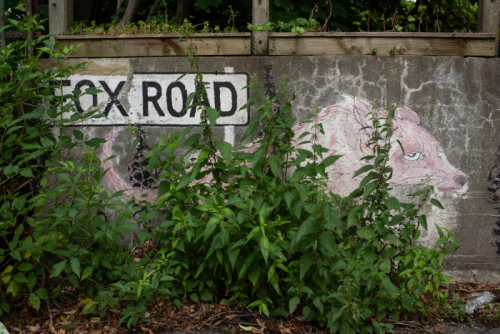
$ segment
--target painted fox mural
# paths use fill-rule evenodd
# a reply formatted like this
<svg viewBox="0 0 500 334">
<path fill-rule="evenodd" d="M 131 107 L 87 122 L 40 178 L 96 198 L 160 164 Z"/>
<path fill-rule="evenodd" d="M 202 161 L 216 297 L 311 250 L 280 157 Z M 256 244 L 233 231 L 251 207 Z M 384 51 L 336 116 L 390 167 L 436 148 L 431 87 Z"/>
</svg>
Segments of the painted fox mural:
<svg viewBox="0 0 500 334">
<path fill-rule="evenodd" d="M 467 177 L 448 162 L 436 138 L 420 125 L 420 118 L 414 111 L 404 106 L 398 106 L 395 111 L 393 143 L 390 155 L 389 165 L 394 169 L 393 178 L 389 181 L 392 187 L 418 184 L 429 175 L 432 179 L 431 184 L 441 191 L 465 191 L 467 187 Z M 319 135 L 318 142 L 329 150 L 324 157 L 332 155 L 343 155 L 340 159 L 326 170 L 329 177 L 328 186 L 334 193 L 345 196 L 357 188 L 363 175 L 353 179 L 352 177 L 357 170 L 367 163 L 360 158 L 371 154 L 371 150 L 365 146 L 370 137 L 369 129 L 361 129 L 371 125 L 369 113 L 373 111 L 373 104 L 364 99 L 343 95 L 340 103 L 326 107 L 318 115 L 318 122 L 322 123 L 326 135 Z M 130 198 L 134 196 L 139 199 L 143 194 L 147 195 L 147 200 L 153 202 L 157 197 L 157 190 L 151 187 L 133 186 L 134 182 L 124 180 L 119 174 L 112 160 L 107 160 L 102 167 L 109 170 L 104 179 L 111 191 L 126 190 L 125 195 Z M 114 128 L 103 137 L 108 141 L 101 147 L 100 157 L 103 161 L 112 154 L 114 141 L 118 130 Z M 307 131 L 312 132 L 313 123 L 303 123 L 294 127 L 295 139 Z M 250 147 L 244 150 L 250 152 L 255 151 L 256 147 Z M 377 110 L 380 114 L 385 115 L 385 110 Z M 401 142 L 404 152 L 400 147 L 396 140 Z"/>
</svg>

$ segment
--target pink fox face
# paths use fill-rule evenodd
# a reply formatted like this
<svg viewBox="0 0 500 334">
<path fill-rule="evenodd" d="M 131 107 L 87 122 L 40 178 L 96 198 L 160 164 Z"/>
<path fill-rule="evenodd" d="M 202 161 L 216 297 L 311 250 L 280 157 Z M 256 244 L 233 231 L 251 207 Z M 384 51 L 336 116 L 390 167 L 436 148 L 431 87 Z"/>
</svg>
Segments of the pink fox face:
<svg viewBox="0 0 500 334">
<path fill-rule="evenodd" d="M 408 184 L 417 184 L 428 175 L 432 178 L 432 185 L 443 191 L 456 191 L 462 189 L 467 182 L 466 176 L 449 164 L 436 138 L 421 126 L 410 121 L 406 120 L 399 120 L 395 123 L 398 128 L 395 133 L 395 138 L 400 140 L 403 146 L 404 152 L 396 142 L 391 152 L 389 163 L 395 172 L 391 182 L 393 186 Z"/>
<path fill-rule="evenodd" d="M 457 191 L 465 188 L 467 183 L 467 177 L 447 162 L 446 158 L 435 137 L 420 125 L 419 116 L 413 111 L 403 106 L 396 109 L 394 123 L 395 127 L 390 155 L 389 165 L 394 169 L 393 177 L 390 181 L 392 187 L 419 184 L 430 175 L 432 180 L 431 184 L 441 191 Z M 335 155 L 343 155 L 340 159 L 326 170 L 329 177 L 328 186 L 334 193 L 345 196 L 357 188 L 363 175 L 353 179 L 355 172 L 368 162 L 359 160 L 364 156 L 373 154 L 366 144 L 371 137 L 369 129 L 361 129 L 372 124 L 368 113 L 375 111 L 384 117 L 387 112 L 383 110 L 374 110 L 371 103 L 365 100 L 344 95 L 341 103 L 327 107 L 318 114 L 318 122 L 322 123 L 325 135 L 319 135 L 318 142 L 329 150 L 324 156 Z M 134 188 L 131 183 L 124 180 L 117 171 L 112 161 L 108 160 L 103 166 L 109 170 L 105 177 L 106 184 L 113 190 L 127 190 L 126 196 L 139 198 L 143 194 L 148 194 L 147 200 L 153 202 L 157 197 L 157 189 Z M 310 134 L 299 140 L 299 136 L 305 132 L 313 133 L 312 123 L 304 123 L 294 127 L 296 143 L 310 140 Z M 116 128 L 104 136 L 109 141 L 101 148 L 101 159 L 105 160 L 112 152 L 112 147 L 116 133 Z M 247 152 L 255 152 L 256 146 L 243 150 Z M 397 140 L 401 141 L 404 151 L 400 147 Z M 308 149 L 309 144 L 299 146 Z M 209 177 L 202 181 L 210 181 Z"/>
<path fill-rule="evenodd" d="M 435 137 L 420 125 L 419 116 L 413 111 L 403 106 L 396 109 L 394 123 L 395 129 L 392 141 L 389 164 L 394 169 L 393 177 L 390 181 L 392 187 L 418 184 L 429 175 L 432 180 L 431 184 L 442 191 L 456 191 L 464 188 L 467 182 L 466 176 L 447 162 L 446 158 Z M 327 107 L 319 113 L 318 121 L 322 123 L 325 133 L 319 140 L 321 144 L 329 149 L 328 155 L 343 155 L 338 161 L 327 170 L 329 177 L 329 189 L 341 195 L 347 195 L 358 186 L 360 179 L 364 176 L 352 179 L 353 174 L 366 163 L 359 160 L 364 156 L 373 154 L 366 144 L 370 138 L 370 129 L 361 129 L 371 124 L 369 112 L 377 112 L 382 117 L 386 115 L 386 110 L 375 110 L 369 101 L 344 95 L 341 103 Z M 312 123 L 296 127 L 295 137 L 297 138 L 306 131 L 312 132 Z M 404 152 L 399 145 L 397 139 L 401 142 Z"/>
</svg>

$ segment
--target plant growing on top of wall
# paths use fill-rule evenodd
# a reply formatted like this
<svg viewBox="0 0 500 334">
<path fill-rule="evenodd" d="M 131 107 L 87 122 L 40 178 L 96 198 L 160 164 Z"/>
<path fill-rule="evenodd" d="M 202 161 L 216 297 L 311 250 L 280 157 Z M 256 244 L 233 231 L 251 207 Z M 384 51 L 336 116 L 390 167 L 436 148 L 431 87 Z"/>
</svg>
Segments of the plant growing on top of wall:
<svg viewBox="0 0 500 334">
<path fill-rule="evenodd" d="M 302 18 L 298 18 L 289 22 L 279 21 L 275 23 L 270 21 L 267 22 L 262 25 L 254 25 L 250 23 L 247 26 L 250 31 L 259 32 L 263 30 L 268 30 L 271 32 L 275 31 L 280 32 L 292 32 L 296 35 L 302 34 L 306 32 L 316 32 L 321 30 L 321 26 L 319 22 L 312 18 L 308 19 Z"/>
</svg>

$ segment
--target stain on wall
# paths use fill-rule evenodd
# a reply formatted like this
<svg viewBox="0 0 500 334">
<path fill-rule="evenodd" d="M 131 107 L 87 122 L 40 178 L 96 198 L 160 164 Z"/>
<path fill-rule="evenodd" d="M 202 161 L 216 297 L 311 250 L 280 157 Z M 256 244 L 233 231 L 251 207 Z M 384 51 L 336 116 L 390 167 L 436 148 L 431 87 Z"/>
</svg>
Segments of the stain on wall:
<svg viewBox="0 0 500 334">
<path fill-rule="evenodd" d="M 495 225 L 492 231 L 494 237 L 492 241 L 492 245 L 495 249 L 496 254 L 500 255 L 500 146 L 495 154 L 495 163 L 493 167 L 492 167 L 488 176 L 488 181 L 490 181 L 490 185 L 488 186 L 488 190 L 491 195 L 490 202 L 498 213 L 498 217 L 496 221 Z"/>
</svg>

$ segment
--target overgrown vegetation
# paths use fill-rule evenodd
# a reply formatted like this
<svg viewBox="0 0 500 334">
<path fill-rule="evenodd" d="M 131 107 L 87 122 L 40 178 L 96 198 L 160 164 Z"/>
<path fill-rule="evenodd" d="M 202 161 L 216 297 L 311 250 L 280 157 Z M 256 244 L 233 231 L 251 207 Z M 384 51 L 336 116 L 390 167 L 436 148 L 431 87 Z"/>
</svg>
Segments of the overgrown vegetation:
<svg viewBox="0 0 500 334">
<path fill-rule="evenodd" d="M 212 130 L 220 114 L 207 103 L 206 85 L 198 63 L 196 44 L 192 42 L 192 29 L 185 36 L 189 45 L 191 70 L 196 72 L 196 92 L 189 95 L 186 109 L 196 108 L 201 114 L 201 132 L 189 135 L 192 128 L 166 136 L 145 155 L 151 169 L 157 169 L 160 182 L 157 199 L 153 204 L 140 198 L 124 202 L 123 191 L 111 194 L 100 184 L 104 174 L 97 152 L 104 139 L 87 137 L 79 130 L 69 132 L 68 126 L 89 117 L 103 117 L 96 111 L 80 115 L 75 106 L 82 94 L 97 94 L 96 88 L 57 96 L 69 75 L 82 66 L 64 67 L 63 61 L 72 50 L 58 44 L 53 51 L 47 36 L 15 42 L 1 50 L 0 125 L 2 131 L 0 171 L 2 175 L 0 272 L 1 312 L 8 312 L 19 299 L 27 298 L 37 311 L 69 285 L 83 289 L 92 298 L 81 311 L 85 314 L 104 316 L 110 307 L 128 304 L 120 320 L 131 326 L 137 324 L 158 295 L 179 307 L 187 301 L 232 304 L 256 309 L 267 316 L 285 317 L 298 313 L 307 321 L 314 321 L 334 333 L 362 333 L 391 331 L 388 319 L 396 320 L 415 312 L 465 319 L 458 299 L 438 290 L 439 284 L 448 282 L 442 267 L 445 255 L 459 248 L 451 232 L 438 227 L 439 238 L 432 250 L 417 244 L 422 229 L 427 229 L 426 216 L 420 212 L 428 201 L 442 209 L 441 203 L 431 198 L 433 187 L 423 183 L 422 190 L 410 195 L 416 204 L 400 202 L 389 194 L 392 168 L 387 164 L 392 144 L 394 108 L 372 112 L 369 145 L 373 154 L 362 158 L 369 163 L 355 174 L 364 176 L 358 189 L 344 199 L 326 189 L 326 169 L 341 156 L 323 157 L 326 149 L 318 144 L 318 137 L 324 133 L 313 112 L 311 120 L 313 131 L 297 138 L 293 131 L 292 95 L 285 79 L 278 83 L 281 92 L 274 96 L 265 96 L 263 87 L 254 79 L 250 86 L 254 96 L 248 102 L 259 114 L 250 124 L 242 140 L 254 144 L 249 148 L 236 148 L 214 137 Z M 43 54 L 51 54 L 59 63 L 58 69 L 40 71 L 36 65 Z M 22 22 L 10 21 L 16 29 L 27 31 L 40 28 L 32 17 Z M 118 245 L 118 238 L 130 230 L 138 234 L 129 246 Z M 65 158 L 71 149 L 83 152 L 81 161 Z M 137 247 L 144 249 L 142 257 L 136 258 L 131 251 Z M 149 224 L 154 217 L 162 222 L 157 227 Z"/>
<path fill-rule="evenodd" d="M 292 22 L 301 18 L 311 18 L 319 22 L 324 31 L 380 31 L 465 32 L 476 31 L 477 0 L 424 0 L 418 1 L 400 0 L 380 1 L 366 0 L 355 2 L 344 0 L 333 1 L 297 0 L 270 0 L 270 20 L 276 31 L 289 31 L 293 26 Z M 88 0 L 73 0 L 74 21 L 77 27 L 98 27 L 107 31 L 111 25 L 117 26 L 122 20 L 121 29 L 129 23 L 139 27 L 141 23 L 161 26 L 160 32 L 172 32 L 187 19 L 201 30 L 207 21 L 209 31 L 226 31 L 230 29 L 240 31 L 248 31 L 248 23 L 251 23 L 252 1 L 243 1 L 219 0 L 215 1 L 199 0 L 194 1 L 180 0 L 141 0 L 138 6 L 132 5 L 139 0 L 118 0 L 110 1 Z M 24 1 L 14 0 L 5 0 L 9 18 L 19 19 L 24 9 Z M 38 0 L 40 12 L 43 17 L 48 18 L 48 11 L 50 4 L 49 0 Z M 135 8 L 134 15 L 124 15 L 129 5 Z M 282 28 L 278 22 L 286 23 Z M 169 29 L 163 29 L 163 25 L 168 25 Z"/>
</svg>

